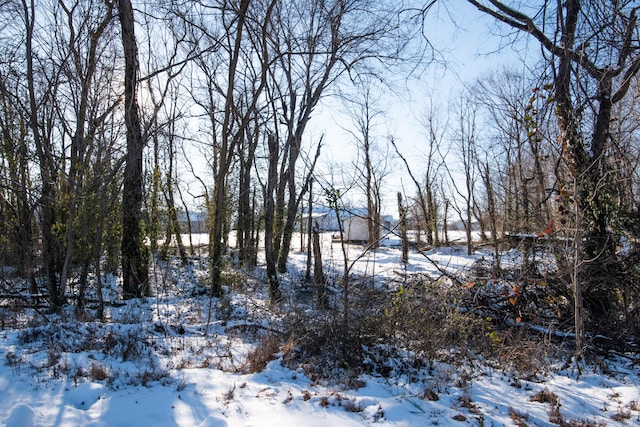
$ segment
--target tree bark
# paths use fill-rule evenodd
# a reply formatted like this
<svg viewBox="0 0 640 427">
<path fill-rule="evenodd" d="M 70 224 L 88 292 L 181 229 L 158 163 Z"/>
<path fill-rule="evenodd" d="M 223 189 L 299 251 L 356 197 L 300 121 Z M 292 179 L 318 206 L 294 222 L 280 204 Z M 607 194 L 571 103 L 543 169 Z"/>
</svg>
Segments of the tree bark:
<svg viewBox="0 0 640 427">
<path fill-rule="evenodd" d="M 255 223 L 255 205 L 252 205 L 252 193 L 251 188 L 252 180 L 251 171 L 254 165 L 255 157 L 255 153 L 259 139 L 260 132 L 257 122 L 252 131 L 246 133 L 242 151 L 244 155 L 240 159 L 239 183 L 238 206 L 237 241 L 237 246 L 239 251 L 240 261 L 246 268 L 250 269 L 256 266 L 255 251 L 255 243 L 253 237 L 254 231 L 251 225 Z"/>
<path fill-rule="evenodd" d="M 311 272 L 312 242 L 313 226 L 312 222 L 313 204 L 313 177 L 309 181 L 309 191 L 308 206 L 307 229 L 307 255 L 306 266 L 305 281 L 310 283 L 311 276 Z M 302 220 L 301 222 L 301 229 L 302 227 Z"/>
<path fill-rule="evenodd" d="M 274 192 L 277 180 L 278 158 L 278 143 L 275 135 L 268 135 L 269 162 L 268 174 L 265 192 L 265 252 L 266 270 L 269 287 L 270 298 L 272 302 L 277 302 L 281 300 L 276 264 L 277 253 L 274 247 L 274 229 L 275 225 Z"/>
<path fill-rule="evenodd" d="M 328 298 L 326 286 L 326 279 L 323 271 L 322 258 L 319 237 L 319 227 L 316 221 L 312 228 L 313 240 L 314 268 L 314 281 L 317 286 L 318 297 L 318 306 L 321 308 L 328 308 Z M 308 221 L 311 221 L 310 217 Z"/>
<path fill-rule="evenodd" d="M 402 245 L 402 262 L 406 264 L 408 261 L 408 247 L 407 228 L 407 224 L 406 217 L 407 211 L 404 206 L 403 201 L 402 195 L 399 191 L 397 194 L 398 205 L 398 209 L 400 220 L 401 245 Z"/>
<path fill-rule="evenodd" d="M 497 212 L 495 198 L 495 194 L 491 178 L 491 173 L 488 161 L 478 165 L 481 171 L 481 177 L 484 182 L 487 196 L 487 211 L 492 242 L 494 247 L 495 267 L 496 272 L 501 270 L 501 249 L 499 241 L 497 219 Z"/>
<path fill-rule="evenodd" d="M 134 18 L 131 0 L 118 0 L 118 6 L 122 35 L 122 41 L 125 63 L 124 81 L 125 85 L 124 118 L 125 118 L 127 147 L 122 207 L 123 211 L 121 255 L 122 259 L 123 299 L 137 298 L 149 295 L 150 291 L 148 284 L 148 250 L 145 245 L 145 237 L 142 224 L 143 182 L 143 151 L 145 143 L 142 137 L 142 132 L 136 96 L 138 63 L 138 55 L 137 44 L 134 31 Z"/>
</svg>

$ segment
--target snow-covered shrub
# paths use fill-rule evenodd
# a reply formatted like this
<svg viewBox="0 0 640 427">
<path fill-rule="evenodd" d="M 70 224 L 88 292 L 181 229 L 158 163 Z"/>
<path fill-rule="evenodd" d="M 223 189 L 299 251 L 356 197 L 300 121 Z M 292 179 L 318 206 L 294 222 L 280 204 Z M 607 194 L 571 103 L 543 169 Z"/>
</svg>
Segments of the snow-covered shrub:
<svg viewBox="0 0 640 427">
<path fill-rule="evenodd" d="M 431 361 L 451 358 L 450 362 L 462 361 L 461 356 L 468 352 L 491 352 L 492 342 L 487 330 L 487 320 L 473 312 L 468 311 L 459 305 L 463 290 L 449 284 L 445 279 L 433 280 L 426 276 L 415 276 L 398 288 L 385 310 L 387 335 L 395 338 L 397 345 L 402 345 Z"/>
</svg>

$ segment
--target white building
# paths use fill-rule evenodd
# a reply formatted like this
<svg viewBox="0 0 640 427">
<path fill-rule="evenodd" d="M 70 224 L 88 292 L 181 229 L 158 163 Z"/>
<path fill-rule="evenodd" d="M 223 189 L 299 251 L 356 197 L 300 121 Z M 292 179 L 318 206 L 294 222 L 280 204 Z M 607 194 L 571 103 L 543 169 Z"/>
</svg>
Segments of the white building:
<svg viewBox="0 0 640 427">
<path fill-rule="evenodd" d="M 352 209 L 341 209 L 338 213 L 341 222 L 345 240 L 351 242 L 366 242 L 369 240 L 367 210 L 366 208 L 356 208 Z M 329 231 L 334 233 L 334 239 L 340 239 L 339 232 L 338 219 L 334 210 L 327 207 L 320 207 L 313 210 L 311 214 L 311 219 L 313 223 L 317 223 L 320 231 Z M 392 225 L 392 216 L 382 216 L 382 229 L 389 229 Z M 303 213 L 301 217 L 300 225 L 302 225 L 302 231 L 308 230 L 308 213 Z"/>
</svg>

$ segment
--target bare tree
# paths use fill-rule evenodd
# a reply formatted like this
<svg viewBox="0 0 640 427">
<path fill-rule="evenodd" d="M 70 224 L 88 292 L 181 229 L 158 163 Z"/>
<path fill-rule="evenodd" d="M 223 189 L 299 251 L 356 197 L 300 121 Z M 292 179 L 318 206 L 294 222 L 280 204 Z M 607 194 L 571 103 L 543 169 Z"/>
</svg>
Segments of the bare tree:
<svg viewBox="0 0 640 427">
<path fill-rule="evenodd" d="M 114 46 L 114 5 L 110 3 L 67 1 L 60 0 L 55 2 L 16 1 L 4 4 L 0 16 L 13 16 L 4 28 L 3 39 L 7 54 L 1 88 L 5 100 L 10 99 L 20 117 L 14 124 L 24 123 L 19 128 L 32 143 L 22 146 L 22 154 L 35 161 L 39 174 L 29 174 L 35 180 L 28 192 L 34 196 L 31 214 L 37 207 L 40 214 L 30 220 L 23 216 L 25 224 L 33 225 L 36 219 L 40 221 L 42 247 L 41 254 L 50 306 L 53 311 L 59 311 L 66 301 L 67 283 L 71 277 L 78 277 L 78 304 L 82 301 L 90 266 L 101 249 L 97 235 L 103 232 L 96 217 L 98 199 L 102 186 L 110 184 L 95 177 L 97 170 L 111 170 L 112 157 L 103 165 L 104 153 L 114 149 L 114 143 L 119 137 L 118 128 L 107 137 L 105 129 L 113 126 L 114 113 L 120 104 L 119 94 L 113 82 L 118 56 Z M 24 233 L 25 243 L 29 242 L 29 235 Z M 116 173 L 107 175 L 111 179 L 116 179 Z"/>
<path fill-rule="evenodd" d="M 262 129 L 261 116 L 257 114 L 252 121 L 252 125 L 248 126 L 240 148 L 238 178 L 238 204 L 237 235 L 236 245 L 239 251 L 239 259 L 242 264 L 249 269 L 253 268 L 257 263 L 257 231 L 255 226 L 257 217 L 259 216 L 258 207 L 255 203 L 255 189 L 256 183 L 252 173 L 254 169 L 256 152 L 260 141 Z"/>
<path fill-rule="evenodd" d="M 400 226 L 400 233 L 402 249 L 402 262 L 407 264 L 408 260 L 408 248 L 407 225 L 407 210 L 403 202 L 402 193 L 398 191 L 397 195 L 398 211 L 400 219 L 399 228 Z"/>
<path fill-rule="evenodd" d="M 64 291 L 61 287 L 59 279 L 62 266 L 60 244 L 54 233 L 54 229 L 56 221 L 56 199 L 57 165 L 55 160 L 52 133 L 54 104 L 55 95 L 59 82 L 58 77 L 55 72 L 51 75 L 36 67 L 34 63 L 36 36 L 36 11 L 35 2 L 23 0 L 20 7 L 21 20 L 25 30 L 24 39 L 24 48 L 25 68 L 24 75 L 26 83 L 27 104 L 19 103 L 25 112 L 35 147 L 37 156 L 41 182 L 41 189 L 39 198 L 42 240 L 42 255 L 51 310 L 59 311 L 63 304 Z M 47 82 L 39 85 L 38 77 L 50 78 Z"/>
<path fill-rule="evenodd" d="M 275 26 L 272 37 L 278 62 L 273 74 L 273 93 L 279 104 L 274 110 L 279 117 L 278 122 L 283 123 L 282 130 L 275 131 L 284 141 L 285 150 L 281 160 L 281 170 L 276 192 L 274 246 L 278 251 L 278 271 L 285 271 L 298 208 L 303 196 L 309 174 L 303 175 L 303 186 L 296 183 L 296 165 L 301 153 L 302 138 L 318 102 L 342 77 L 371 72 L 376 61 L 390 64 L 398 60 L 406 47 L 407 39 L 401 37 L 406 18 L 401 14 L 404 6 L 401 2 L 373 2 L 369 0 L 331 0 L 315 1 L 307 0 L 280 3 L 277 9 Z"/>
<path fill-rule="evenodd" d="M 505 230 L 530 233 L 542 229 L 551 221 L 551 206 L 548 190 L 553 184 L 551 179 L 555 165 L 555 151 L 550 144 L 549 132 L 550 128 L 546 122 L 549 112 L 548 104 L 545 99 L 537 96 L 537 83 L 527 81 L 522 74 L 509 68 L 481 76 L 473 85 L 471 91 L 477 103 L 483 108 L 484 114 L 483 122 L 487 123 L 485 158 L 489 161 L 494 179 L 492 184 L 496 207 L 496 214 L 502 212 Z"/>
<path fill-rule="evenodd" d="M 456 121 L 456 128 L 452 129 L 452 137 L 459 163 L 460 171 L 455 171 L 451 167 L 447 167 L 452 186 L 463 206 L 459 207 L 455 203 L 451 206 L 456 210 L 465 228 L 467 252 L 470 256 L 473 252 L 472 231 L 475 207 L 475 196 L 477 181 L 476 147 L 478 134 L 477 123 L 478 106 L 462 91 L 458 98 L 453 111 Z M 457 185 L 458 180 L 453 176 L 456 172 L 462 174 L 463 185 Z"/>
<path fill-rule="evenodd" d="M 354 162 L 355 180 L 365 197 L 367 210 L 367 243 L 377 249 L 381 234 L 381 184 L 384 177 L 389 174 L 388 153 L 380 153 L 378 144 L 376 142 L 376 128 L 383 113 L 380 105 L 380 95 L 374 92 L 375 83 L 379 83 L 365 77 L 355 83 L 356 87 L 355 94 L 351 96 L 344 95 L 351 105 L 348 112 L 353 126 L 345 128 L 355 141 L 357 152 L 357 156 Z"/>
<path fill-rule="evenodd" d="M 37 293 L 37 284 L 34 277 L 35 261 L 33 254 L 36 234 L 34 213 L 37 201 L 33 200 L 30 181 L 31 171 L 29 164 L 29 157 L 30 151 L 27 128 L 24 119 L 12 101 L 14 91 L 8 87 L 10 83 L 3 72 L 0 76 L 0 228 L 6 231 L 0 239 L 2 250 L 0 254 L 5 262 L 12 263 L 17 266 L 18 274 L 30 280 L 30 293 Z"/>
<path fill-rule="evenodd" d="M 441 121 L 432 98 L 431 98 L 427 109 L 423 114 L 421 118 L 421 123 L 424 129 L 426 138 L 425 169 L 423 178 L 424 182 L 423 186 L 417 186 L 418 195 L 417 197 L 419 206 L 424 219 L 425 231 L 428 245 L 433 246 L 439 246 L 439 235 L 438 231 L 439 221 L 437 188 L 441 179 L 441 170 L 444 164 L 442 149 L 444 135 L 447 130 L 447 123 Z"/>
<path fill-rule="evenodd" d="M 592 319 L 611 318 L 614 301 L 610 289 L 611 268 L 615 261 L 616 238 L 609 231 L 616 216 L 611 201 L 616 199 L 615 171 L 610 162 L 612 112 L 615 105 L 625 98 L 633 80 L 640 69 L 640 56 L 637 20 L 637 5 L 633 1 L 609 2 L 570 0 L 562 3 L 545 1 L 536 4 L 531 14 L 519 10 L 505 2 L 494 0 L 486 1 L 468 0 L 478 9 L 512 28 L 532 36 L 544 50 L 552 72 L 553 93 L 552 98 L 555 103 L 560 146 L 565 164 L 572 181 L 577 181 L 577 193 L 573 195 L 582 220 L 578 226 L 585 241 L 580 250 L 583 259 L 587 260 L 573 284 L 576 309 L 576 357 L 580 359 L 585 344 L 584 339 L 583 319 L 580 315 L 582 287 L 586 287 L 584 295 Z M 568 189 L 573 188 L 568 181 L 564 186 Z"/>
<path fill-rule="evenodd" d="M 95 234 L 96 223 L 91 218 L 91 211 L 96 207 L 87 205 L 92 188 L 86 188 L 91 157 L 95 151 L 94 136 L 97 129 L 110 115 L 111 110 L 117 105 L 119 100 L 98 95 L 101 82 L 94 81 L 105 56 L 108 62 L 107 66 L 113 64 L 108 46 L 112 41 L 112 23 L 115 17 L 113 4 L 102 5 L 73 3 L 69 5 L 60 0 L 58 5 L 67 27 L 64 32 L 60 30 L 56 36 L 57 44 L 62 52 L 60 68 L 65 74 L 65 85 L 60 88 L 73 100 L 68 110 L 59 105 L 61 135 L 69 134 L 70 140 L 69 167 L 60 190 L 65 201 L 61 213 L 61 219 L 66 229 L 63 246 L 64 250 L 62 268 L 60 275 L 60 287 L 63 292 L 67 289 L 67 282 L 77 261 L 81 269 L 78 301 L 82 302 L 87 284 L 88 269 L 93 259 L 90 240 Z M 78 304 L 78 313 L 82 313 L 82 306 Z M 77 224 L 81 228 L 76 230 Z"/>
<path fill-rule="evenodd" d="M 265 214 L 265 244 L 266 271 L 269 284 L 270 297 L 272 301 L 280 301 L 281 295 L 275 260 L 277 256 L 275 252 L 274 242 L 275 204 L 274 196 L 278 170 L 278 145 L 275 135 L 268 135 L 268 152 L 269 156 L 268 173 L 264 192 Z"/>
<path fill-rule="evenodd" d="M 177 10 L 176 14 L 190 29 L 193 44 L 199 47 L 194 60 L 197 67 L 194 83 L 197 87 L 193 94 L 194 101 L 204 110 L 209 122 L 212 140 L 211 167 L 213 175 L 213 193 L 209 199 L 209 209 L 211 226 L 210 235 L 211 278 L 212 296 L 221 297 L 222 289 L 220 278 L 229 221 L 228 188 L 232 171 L 238 155 L 247 155 L 238 151 L 242 143 L 254 144 L 259 135 L 252 128 L 260 115 L 262 94 L 266 86 L 267 74 L 272 58 L 271 52 L 267 43 L 275 0 L 261 1 L 244 0 L 237 4 L 221 0 L 211 5 L 198 3 L 192 6 L 203 13 L 198 14 Z M 247 174 L 251 169 L 252 159 L 243 156 L 243 189 L 247 184 Z M 221 27 L 210 20 L 212 16 L 220 21 Z M 248 154 L 253 157 L 253 147 Z M 218 67 L 224 63 L 225 67 Z"/>
</svg>

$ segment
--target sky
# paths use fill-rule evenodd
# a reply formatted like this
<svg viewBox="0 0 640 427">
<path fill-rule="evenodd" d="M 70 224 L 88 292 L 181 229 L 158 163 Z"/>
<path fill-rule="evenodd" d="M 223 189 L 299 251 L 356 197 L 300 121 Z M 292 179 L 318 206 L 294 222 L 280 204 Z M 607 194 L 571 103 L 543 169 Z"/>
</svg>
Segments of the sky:
<svg viewBox="0 0 640 427">
<path fill-rule="evenodd" d="M 470 84 L 483 75 L 509 67 L 524 67 L 523 61 L 535 57 L 537 52 L 528 44 L 524 36 L 512 47 L 510 39 L 499 36 L 507 28 L 500 26 L 466 2 L 451 2 L 446 6 L 436 6 L 425 20 L 425 34 L 437 50 L 439 60 L 416 70 L 417 76 L 410 78 L 396 78 L 397 94 L 390 93 L 380 102 L 384 111 L 375 130 L 377 143 L 383 148 L 391 135 L 402 154 L 407 160 L 416 179 L 420 177 L 425 167 L 424 129 L 420 122 L 420 116 L 426 111 L 431 97 L 438 109 L 446 116 L 448 100 L 458 92 L 463 84 Z M 346 115 L 338 99 L 325 100 L 318 110 L 309 136 L 316 141 L 320 135 L 325 134 L 326 147 L 323 154 L 325 171 L 332 165 L 344 165 L 348 172 L 353 170 L 352 164 L 356 154 L 354 139 L 345 128 L 350 127 L 350 118 Z M 391 172 L 384 182 L 386 199 L 382 213 L 397 216 L 396 194 L 400 190 L 409 197 L 415 194 L 415 187 L 400 160 L 391 163 Z M 362 201 L 352 192 L 356 204 Z"/>
<path fill-rule="evenodd" d="M 431 98 L 445 118 L 448 107 L 448 101 L 465 83 L 470 84 L 481 75 L 499 70 L 506 66 L 523 67 L 523 58 L 534 55 L 521 40 L 516 51 L 509 45 L 508 40 L 498 35 L 500 29 L 493 20 L 477 10 L 466 1 L 437 3 L 425 19 L 424 34 L 437 51 L 435 55 L 437 60 L 415 69 L 411 77 L 394 70 L 387 76 L 393 80 L 393 91 L 385 90 L 379 105 L 384 114 L 379 116 L 374 132 L 375 141 L 383 152 L 391 136 L 402 154 L 407 160 L 415 177 L 420 179 L 425 169 L 424 129 L 420 122 L 420 117 L 426 110 Z M 305 135 L 307 149 L 313 154 L 318 141 L 323 137 L 323 148 L 316 176 L 320 180 L 338 182 L 342 179 L 348 181 L 348 176 L 353 175 L 356 150 L 351 119 L 343 101 L 336 97 L 326 96 L 317 107 Z M 382 184 L 383 202 L 382 214 L 397 217 L 397 193 L 402 192 L 407 199 L 415 195 L 416 189 L 402 162 L 389 154 L 388 173 Z M 365 207 L 366 203 L 361 191 L 347 190 L 343 201 L 352 206 Z M 190 184 L 190 192 L 198 194 L 202 192 L 199 181 L 186 179 L 184 183 Z M 200 176 L 206 177 L 209 173 L 206 163 L 195 164 Z M 315 185 L 315 203 L 326 203 L 322 191 Z M 348 186 L 336 184 L 336 188 L 346 191 Z M 191 160 L 204 157 L 200 153 L 196 153 Z M 389 153 L 394 153 L 391 146 Z"/>
</svg>

